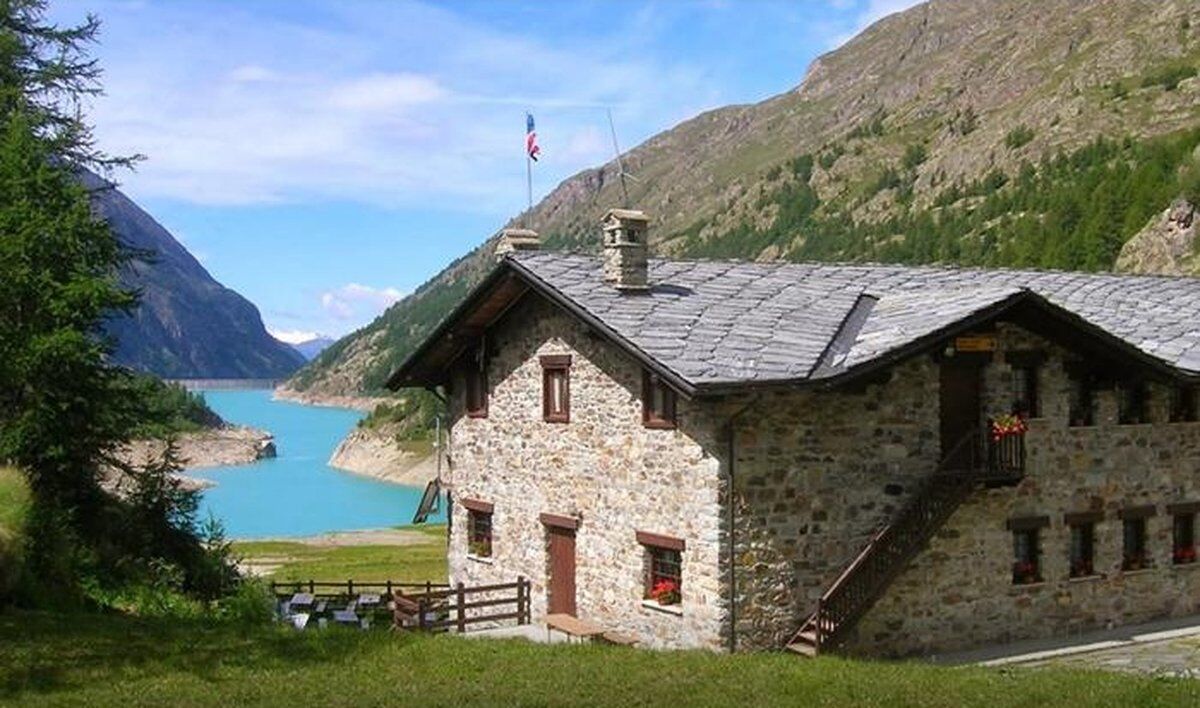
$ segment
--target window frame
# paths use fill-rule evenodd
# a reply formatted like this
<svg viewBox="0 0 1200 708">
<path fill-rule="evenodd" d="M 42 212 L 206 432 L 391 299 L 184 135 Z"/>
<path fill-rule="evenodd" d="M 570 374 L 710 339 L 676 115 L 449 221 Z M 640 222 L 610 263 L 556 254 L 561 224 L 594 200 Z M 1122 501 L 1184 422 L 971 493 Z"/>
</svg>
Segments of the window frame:
<svg viewBox="0 0 1200 708">
<path fill-rule="evenodd" d="M 1189 565 L 1195 563 L 1197 559 L 1196 536 L 1196 524 L 1197 516 L 1200 511 L 1200 501 L 1168 505 L 1168 511 L 1172 517 L 1172 565 Z"/>
<path fill-rule="evenodd" d="M 1148 422 L 1148 395 L 1146 382 L 1138 380 L 1124 380 L 1117 384 L 1118 420 L 1118 425 L 1136 425 Z"/>
<path fill-rule="evenodd" d="M 1068 396 L 1068 427 L 1091 427 L 1095 425 L 1095 404 L 1092 377 L 1082 372 L 1068 372 L 1069 385 Z"/>
<path fill-rule="evenodd" d="M 539 358 L 543 376 L 542 403 L 543 421 L 551 423 L 570 423 L 570 372 L 572 361 L 571 355 L 544 355 Z M 552 393 L 555 380 L 560 377 L 562 382 L 561 399 L 561 410 L 552 410 L 553 395 Z"/>
<path fill-rule="evenodd" d="M 472 499 L 464 499 L 459 502 L 467 509 L 466 536 L 468 557 L 489 559 L 493 557 L 494 547 L 494 505 L 488 502 Z"/>
<path fill-rule="evenodd" d="M 1095 550 L 1096 522 L 1090 519 L 1078 519 L 1069 522 L 1068 577 L 1076 579 L 1095 576 Z"/>
<path fill-rule="evenodd" d="M 1191 386 L 1181 386 L 1173 386 L 1169 389 L 1170 393 L 1168 421 L 1174 423 L 1197 422 L 1198 418 L 1196 388 Z"/>
<path fill-rule="evenodd" d="M 1007 529 L 1012 532 L 1012 548 L 1011 581 L 1014 586 L 1032 585 L 1044 582 L 1041 561 L 1041 530 L 1049 525 L 1049 518 L 1044 516 L 1009 519 Z"/>
<path fill-rule="evenodd" d="M 1129 507 L 1121 510 L 1119 516 L 1122 521 L 1122 551 L 1121 568 L 1123 572 L 1132 572 L 1153 568 L 1152 556 L 1149 550 L 1149 536 L 1148 519 L 1155 514 L 1155 507 L 1151 505 L 1137 507 Z"/>
<path fill-rule="evenodd" d="M 489 398 L 488 393 L 488 381 L 486 366 L 477 367 L 469 366 L 464 369 L 464 408 L 468 418 L 487 418 Z"/>
<path fill-rule="evenodd" d="M 677 425 L 677 393 L 662 378 L 647 370 L 643 371 L 642 404 L 643 413 L 642 420 L 644 427 L 652 429 L 675 429 Z M 661 391 L 663 403 L 662 412 L 654 410 L 654 398 L 656 391 Z"/>
<path fill-rule="evenodd" d="M 686 549 L 686 544 L 683 539 L 647 532 L 637 531 L 635 537 L 644 550 L 643 587 L 643 601 L 655 603 L 665 607 L 676 607 L 682 604 L 684 584 L 683 579 L 683 553 Z M 675 602 L 663 603 L 652 597 L 651 593 L 656 585 L 663 580 L 675 582 L 677 590 Z"/>
<path fill-rule="evenodd" d="M 1039 351 L 1011 351 L 1005 353 L 1005 361 L 1010 365 L 1010 391 L 1012 398 L 1011 413 L 1029 419 L 1041 417 L 1040 394 L 1040 371 L 1045 358 L 1044 353 Z M 1025 395 L 1022 397 L 1018 388 L 1018 381 Z"/>
</svg>

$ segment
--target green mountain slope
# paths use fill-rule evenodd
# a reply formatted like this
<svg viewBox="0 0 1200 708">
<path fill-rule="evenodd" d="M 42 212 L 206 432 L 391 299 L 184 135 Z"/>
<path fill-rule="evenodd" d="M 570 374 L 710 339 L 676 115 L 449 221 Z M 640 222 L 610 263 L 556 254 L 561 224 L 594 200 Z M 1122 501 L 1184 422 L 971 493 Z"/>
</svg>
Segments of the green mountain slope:
<svg viewBox="0 0 1200 708">
<path fill-rule="evenodd" d="M 1123 244 L 1179 193 L 1178 173 L 1200 141 L 1200 5 L 1191 0 L 935 0 L 880 22 L 813 64 L 799 88 L 754 105 L 721 107 L 651 138 L 624 156 L 626 169 L 639 177 L 630 187 L 630 202 L 653 216 L 653 247 L 660 255 L 754 259 L 930 261 L 1089 269 L 1111 268 Z M 289 388 L 319 396 L 374 392 L 414 345 L 491 265 L 491 243 L 482 244 L 362 330 L 340 341 L 291 379 Z M 595 250 L 599 215 L 621 201 L 612 164 L 582 172 L 563 182 L 520 221 L 534 225 L 550 248 Z"/>
</svg>

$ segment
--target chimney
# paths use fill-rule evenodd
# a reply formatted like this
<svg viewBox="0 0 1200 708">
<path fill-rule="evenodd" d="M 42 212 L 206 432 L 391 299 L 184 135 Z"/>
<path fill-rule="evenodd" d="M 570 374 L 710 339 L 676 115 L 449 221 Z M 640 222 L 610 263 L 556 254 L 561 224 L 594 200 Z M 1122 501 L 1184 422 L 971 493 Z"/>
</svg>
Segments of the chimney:
<svg viewBox="0 0 1200 708">
<path fill-rule="evenodd" d="M 498 233 L 494 254 L 497 261 L 501 260 L 509 253 L 516 251 L 538 250 L 540 246 L 540 240 L 537 232 L 529 229 L 515 228 L 503 228 Z"/>
<path fill-rule="evenodd" d="M 609 209 L 602 219 L 603 239 L 603 279 L 622 291 L 640 291 L 648 289 L 647 260 L 647 230 L 649 219 L 641 210 L 617 209 Z"/>
</svg>

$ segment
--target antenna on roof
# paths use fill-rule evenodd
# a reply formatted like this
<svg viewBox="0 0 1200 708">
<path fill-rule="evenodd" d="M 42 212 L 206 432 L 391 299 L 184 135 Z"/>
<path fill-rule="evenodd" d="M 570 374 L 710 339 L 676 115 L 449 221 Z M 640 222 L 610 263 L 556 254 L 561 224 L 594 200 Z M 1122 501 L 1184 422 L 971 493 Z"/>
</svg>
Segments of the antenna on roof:
<svg viewBox="0 0 1200 708">
<path fill-rule="evenodd" d="M 627 209 L 631 207 L 626 181 L 626 177 L 636 180 L 633 176 L 626 173 L 624 169 L 612 114 L 611 109 L 606 109 L 618 170 L 623 197 L 623 207 Z"/>
</svg>

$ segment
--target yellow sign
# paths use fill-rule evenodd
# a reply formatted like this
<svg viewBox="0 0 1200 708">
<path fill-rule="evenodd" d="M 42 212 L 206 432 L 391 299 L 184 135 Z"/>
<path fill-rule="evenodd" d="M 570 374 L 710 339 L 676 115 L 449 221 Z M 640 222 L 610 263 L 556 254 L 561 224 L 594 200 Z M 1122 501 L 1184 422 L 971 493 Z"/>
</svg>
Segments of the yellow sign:
<svg viewBox="0 0 1200 708">
<path fill-rule="evenodd" d="M 954 345 L 956 350 L 960 352 L 988 352 L 995 351 L 996 347 L 996 340 L 994 336 L 982 335 L 980 336 L 966 336 L 956 338 Z"/>
</svg>

